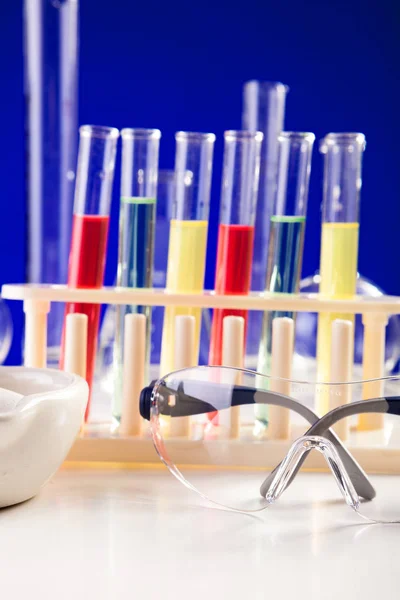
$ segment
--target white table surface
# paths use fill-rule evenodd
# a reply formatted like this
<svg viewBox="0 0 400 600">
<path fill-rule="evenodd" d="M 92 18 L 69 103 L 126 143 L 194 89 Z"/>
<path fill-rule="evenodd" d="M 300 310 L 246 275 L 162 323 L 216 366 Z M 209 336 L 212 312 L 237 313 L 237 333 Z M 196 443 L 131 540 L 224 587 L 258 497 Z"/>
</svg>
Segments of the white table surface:
<svg viewBox="0 0 400 600">
<path fill-rule="evenodd" d="M 38 497 L 21 505 L 0 510 L 0 592 L 3 599 L 99 600 L 124 598 L 147 599 L 184 599 L 211 598 L 232 599 L 297 598 L 311 600 L 350 599 L 400 599 L 400 525 L 370 525 L 362 521 L 339 497 L 332 476 L 304 474 L 287 492 L 288 499 L 255 515 L 247 515 L 207 507 L 162 468 L 151 471 L 84 466 L 79 468 L 64 467 L 42 491 Z"/>
</svg>

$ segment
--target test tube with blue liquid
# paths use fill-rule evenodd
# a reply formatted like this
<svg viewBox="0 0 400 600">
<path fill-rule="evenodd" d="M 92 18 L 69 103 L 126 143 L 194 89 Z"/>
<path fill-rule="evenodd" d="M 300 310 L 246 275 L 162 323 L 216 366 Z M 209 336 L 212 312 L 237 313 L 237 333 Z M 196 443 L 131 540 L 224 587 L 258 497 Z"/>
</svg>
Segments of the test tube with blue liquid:
<svg viewBox="0 0 400 600">
<path fill-rule="evenodd" d="M 152 288 L 153 274 L 154 238 L 155 226 L 159 144 L 161 133 L 158 129 L 129 129 L 121 130 L 122 144 L 121 192 L 117 286 L 132 288 Z M 146 328 L 147 360 L 150 352 L 151 307 L 126 305 L 117 307 L 116 316 L 116 330 L 114 354 L 114 378 L 115 386 L 113 400 L 113 415 L 118 421 L 121 416 L 122 382 L 122 368 L 124 352 L 124 325 L 125 315 L 131 313 L 142 313 L 146 315 L 147 321 Z"/>
<path fill-rule="evenodd" d="M 299 289 L 302 266 L 308 195 L 312 151 L 315 138 L 314 133 L 292 132 L 282 132 L 278 137 L 278 173 L 276 193 L 273 210 L 270 220 L 270 229 L 266 284 L 265 288 L 267 292 L 290 293 L 297 293 Z M 259 350 L 257 371 L 266 375 L 271 374 L 272 325 L 273 319 L 277 317 L 288 317 L 293 318 L 293 313 L 285 311 L 271 311 L 264 313 L 261 338 Z M 268 425 L 268 408 L 264 406 L 257 406 L 255 410 L 257 420 L 263 425 Z"/>
</svg>

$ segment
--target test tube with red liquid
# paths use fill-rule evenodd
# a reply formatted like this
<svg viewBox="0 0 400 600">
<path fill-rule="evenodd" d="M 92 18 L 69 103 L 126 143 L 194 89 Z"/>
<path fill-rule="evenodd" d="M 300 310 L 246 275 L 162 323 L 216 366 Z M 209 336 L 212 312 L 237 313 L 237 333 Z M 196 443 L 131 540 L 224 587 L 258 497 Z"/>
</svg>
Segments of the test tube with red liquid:
<svg viewBox="0 0 400 600">
<path fill-rule="evenodd" d="M 84 125 L 80 129 L 80 138 L 76 186 L 75 190 L 72 233 L 68 269 L 68 287 L 92 289 L 102 287 L 105 267 L 113 180 L 114 176 L 116 148 L 119 132 L 116 128 Z M 86 379 L 91 389 L 92 385 L 96 358 L 99 322 L 101 304 L 70 302 L 66 304 L 65 315 L 72 313 L 82 313 L 88 316 L 87 354 L 87 366 Z M 60 365 L 62 369 L 64 362 L 64 330 L 63 333 Z M 84 417 L 87 421 L 90 400 Z"/>
<path fill-rule="evenodd" d="M 228 295 L 247 294 L 250 289 L 254 239 L 254 232 L 259 176 L 260 153 L 263 136 L 262 132 L 236 131 L 226 131 L 224 135 L 224 154 L 219 227 L 215 281 L 215 293 Z M 222 365 L 222 329 L 224 317 L 231 315 L 243 316 L 246 322 L 247 311 L 243 310 L 223 309 L 215 309 L 213 316 L 209 360 L 209 365 Z"/>
</svg>

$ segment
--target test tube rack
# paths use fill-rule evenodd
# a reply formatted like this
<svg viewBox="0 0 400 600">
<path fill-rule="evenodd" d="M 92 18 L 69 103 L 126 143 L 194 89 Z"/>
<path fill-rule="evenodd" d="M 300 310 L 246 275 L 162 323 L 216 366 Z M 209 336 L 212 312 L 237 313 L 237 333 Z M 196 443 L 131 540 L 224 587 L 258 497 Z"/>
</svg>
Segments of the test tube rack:
<svg viewBox="0 0 400 600">
<path fill-rule="evenodd" d="M 317 294 L 293 294 L 251 293 L 245 296 L 219 295 L 209 290 L 199 294 L 170 293 L 160 289 L 134 289 L 111 287 L 96 289 L 75 289 L 60 285 L 6 284 L 2 289 L 3 299 L 22 301 L 25 315 L 25 366 L 42 368 L 46 366 L 47 338 L 47 317 L 52 302 L 75 302 L 122 305 L 171 306 L 269 311 L 308 312 L 324 312 L 361 314 L 364 327 L 363 370 L 363 381 L 384 377 L 385 329 L 390 315 L 400 314 L 400 297 L 382 296 L 376 298 L 357 296 L 346 299 L 325 298 Z M 210 460 L 209 445 L 213 445 L 213 464 L 265 469 L 276 465 L 290 445 L 290 441 L 285 439 L 262 441 L 243 441 L 235 438 L 227 440 L 197 441 L 177 439 L 175 443 L 182 463 L 207 466 Z M 146 464 L 160 464 L 148 434 L 129 435 L 109 432 L 98 433 L 83 428 L 68 456 L 68 461 Z M 368 472 L 400 474 L 400 447 L 382 447 L 382 440 L 372 435 L 370 445 L 348 445 L 349 450 Z M 310 469 L 324 469 L 324 463 L 318 453 L 311 453 L 306 465 Z M 234 363 L 235 359 L 231 357 L 231 366 L 241 366 Z M 369 418 L 379 418 L 381 415 L 369 415 Z M 266 465 L 266 456 L 271 464 Z M 286 375 L 277 373 L 281 378 Z"/>
</svg>

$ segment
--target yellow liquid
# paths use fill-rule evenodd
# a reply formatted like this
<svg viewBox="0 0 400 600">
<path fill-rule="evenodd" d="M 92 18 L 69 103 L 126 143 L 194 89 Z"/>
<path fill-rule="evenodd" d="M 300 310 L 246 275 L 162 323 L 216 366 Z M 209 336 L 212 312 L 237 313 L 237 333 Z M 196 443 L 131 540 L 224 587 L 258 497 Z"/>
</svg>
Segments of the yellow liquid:
<svg viewBox="0 0 400 600">
<path fill-rule="evenodd" d="M 208 221 L 193 221 L 171 220 L 168 257 L 167 278 L 166 289 L 171 292 L 198 293 L 203 291 L 206 257 Z M 201 309 L 185 307 L 165 307 L 161 353 L 160 376 L 164 376 L 175 369 L 174 358 L 175 316 L 180 315 L 193 315 L 196 320 L 195 345 L 195 357 L 198 358 L 201 320 Z"/>
<path fill-rule="evenodd" d="M 356 289 L 359 227 L 359 223 L 324 223 L 322 227 L 322 234 L 320 268 L 321 281 L 320 286 L 320 293 L 327 296 L 343 299 L 355 295 Z M 331 347 L 331 330 L 332 322 L 336 319 L 345 319 L 354 322 L 354 316 L 349 314 L 329 313 L 320 313 L 318 320 L 317 355 L 317 378 L 319 382 L 330 381 Z M 317 410 L 321 415 L 329 410 L 329 399 L 325 393 L 317 399 Z"/>
</svg>

